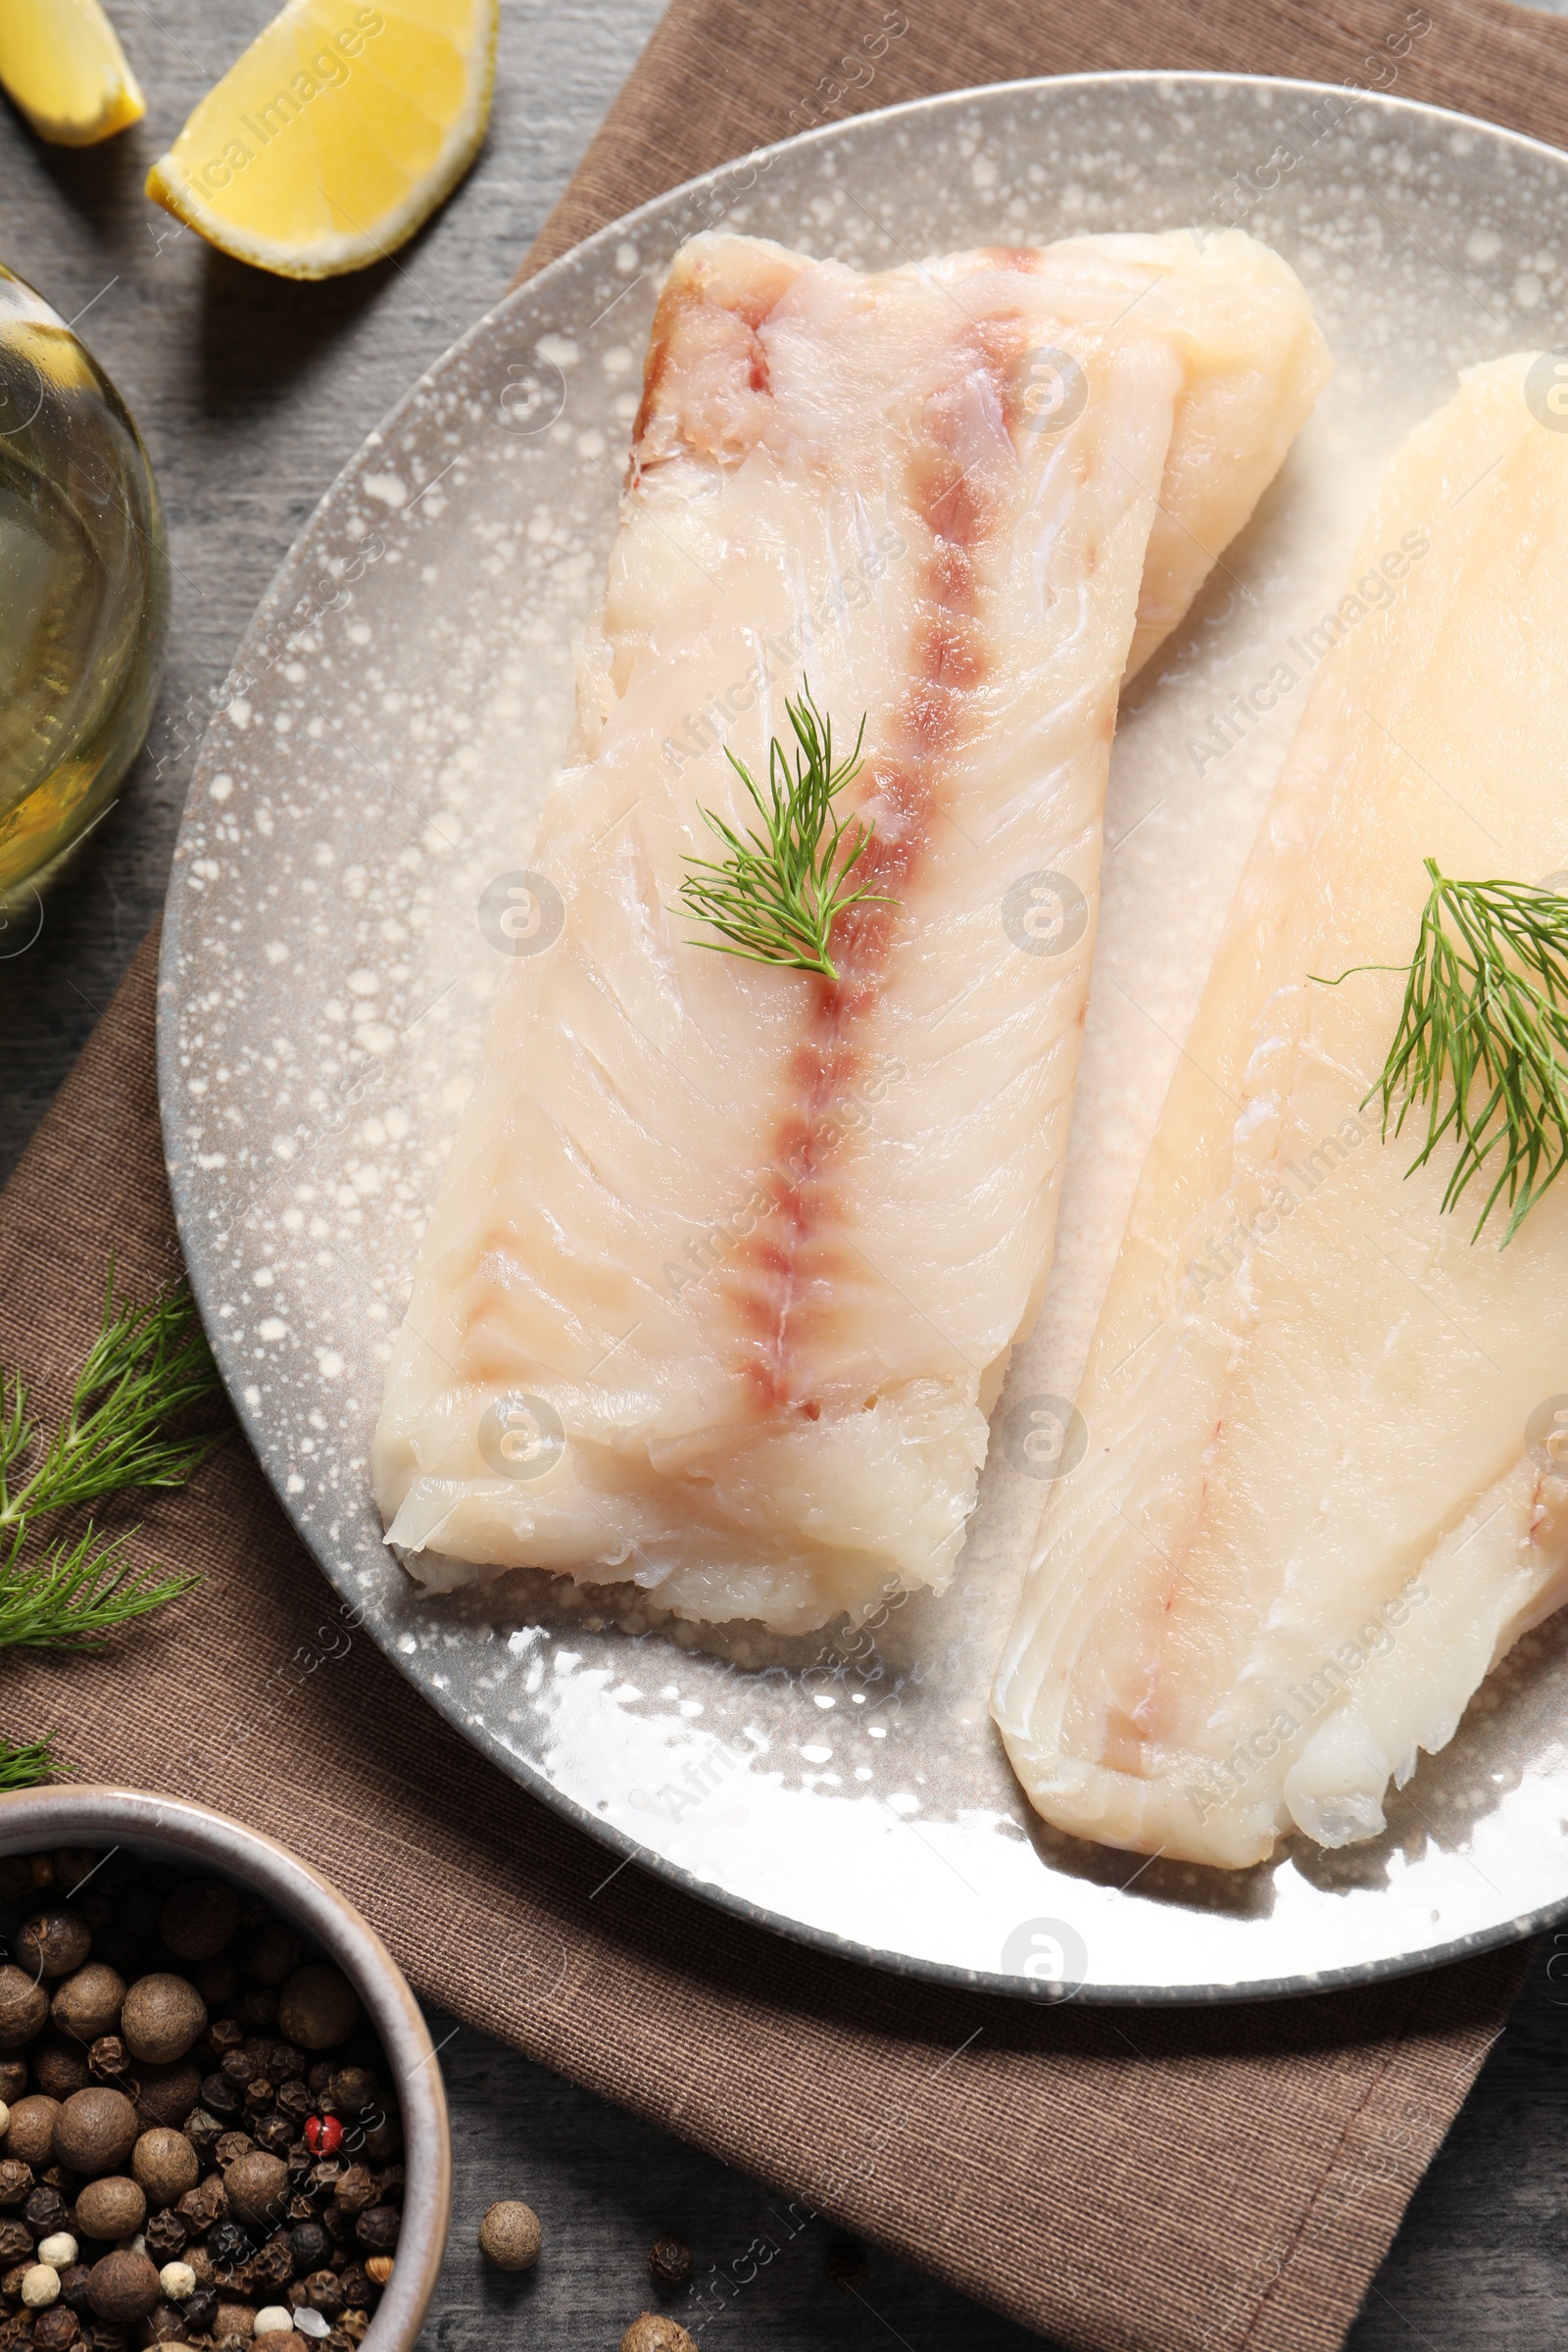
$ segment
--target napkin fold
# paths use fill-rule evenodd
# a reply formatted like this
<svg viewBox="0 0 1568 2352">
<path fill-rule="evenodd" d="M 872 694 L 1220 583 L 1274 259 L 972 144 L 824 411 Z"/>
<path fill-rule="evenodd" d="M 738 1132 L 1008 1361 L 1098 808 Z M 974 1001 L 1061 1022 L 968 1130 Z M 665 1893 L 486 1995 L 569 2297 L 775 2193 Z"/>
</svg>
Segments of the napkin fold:
<svg viewBox="0 0 1568 2352">
<path fill-rule="evenodd" d="M 1095 2352 L 1319 2352 L 1338 2343 L 1522 1981 L 1519 1949 L 1349 1994 L 1209 2010 L 1044 2009 L 875 1973 L 745 1927 L 610 1856 L 471 1752 L 344 1616 L 236 1435 L 183 1494 L 148 1499 L 136 1552 L 201 1573 L 203 1585 L 93 1662 L 9 1653 L 0 1723 L 16 1739 L 54 1728 L 78 1774 L 201 1799 L 279 1837 L 331 1877 L 371 1918 L 420 1992 L 585 2084 L 699 2142 L 780 2190 L 777 2247 L 814 2212 L 882 2241 L 1026 2325 Z M 1041 74 L 1141 67 L 1268 72 L 1355 83 L 1482 114 L 1549 140 L 1568 136 L 1568 24 L 1491 0 L 1338 0 L 1332 18 L 1295 0 L 1203 0 L 1201 15 L 1174 0 L 990 0 L 983 11 L 933 0 L 675 0 L 524 265 L 524 275 L 622 211 L 720 161 L 803 124 L 953 87 Z M 148 941 L 0 1200 L 0 1360 L 25 1375 L 42 1411 L 58 1406 L 94 1329 L 110 1250 L 125 1288 L 143 1296 L 178 1265 L 157 1118 L 154 1073 L 156 942 Z M 697 2279 L 687 2326 L 732 2314 L 744 2338 L 749 2283 L 774 2255 L 754 2244 Z"/>
</svg>

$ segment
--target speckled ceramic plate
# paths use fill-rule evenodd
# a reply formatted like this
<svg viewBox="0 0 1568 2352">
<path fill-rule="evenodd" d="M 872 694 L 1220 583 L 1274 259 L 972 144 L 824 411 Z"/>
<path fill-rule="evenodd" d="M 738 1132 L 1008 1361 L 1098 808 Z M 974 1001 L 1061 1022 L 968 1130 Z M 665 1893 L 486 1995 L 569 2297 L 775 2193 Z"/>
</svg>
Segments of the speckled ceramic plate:
<svg viewBox="0 0 1568 2352">
<path fill-rule="evenodd" d="M 1551 336 L 1565 281 L 1568 159 L 1529 141 L 1398 100 L 1227 77 L 1127 75 L 1013 85 L 892 111 L 816 133 L 695 183 L 597 235 L 503 303 L 423 378 L 324 498 L 255 620 L 198 764 L 171 885 L 161 979 L 161 1093 L 175 1203 L 196 1291 L 244 1428 L 305 1542 L 394 1661 L 484 1753 L 627 1856 L 755 1920 L 886 1967 L 1047 1997 L 1187 2001 L 1313 1988 L 1418 1967 L 1516 1936 L 1568 1904 L 1568 1640 L 1552 1625 L 1528 1640 L 1480 1694 L 1455 1741 L 1393 1802 L 1386 1836 L 1334 1857 L 1297 1841 L 1268 1866 L 1234 1876 L 1102 1852 L 1047 1833 L 1017 1791 L 987 1717 L 987 1690 L 1044 1495 L 1024 1453 L 996 1445 L 960 1572 L 945 1600 L 913 1600 L 861 1642 L 705 1634 L 523 1576 L 452 1599 L 425 1595 L 384 1548 L 365 1468 L 385 1358 L 508 944 L 487 912 L 520 870 L 570 720 L 573 636 L 599 596 L 648 326 L 662 270 L 685 234 L 718 220 L 864 268 L 974 243 L 1239 220 L 1284 252 L 1306 282 L 1339 362 L 1338 377 L 1259 515 L 1124 713 L 1113 763 L 1100 947 L 1054 1272 L 1037 1334 L 1016 1355 L 1004 1406 L 1073 1393 L 1142 1155 L 1299 698 L 1217 760 L 1208 716 L 1269 673 L 1282 644 L 1331 607 L 1383 461 L 1468 364 Z"/>
</svg>

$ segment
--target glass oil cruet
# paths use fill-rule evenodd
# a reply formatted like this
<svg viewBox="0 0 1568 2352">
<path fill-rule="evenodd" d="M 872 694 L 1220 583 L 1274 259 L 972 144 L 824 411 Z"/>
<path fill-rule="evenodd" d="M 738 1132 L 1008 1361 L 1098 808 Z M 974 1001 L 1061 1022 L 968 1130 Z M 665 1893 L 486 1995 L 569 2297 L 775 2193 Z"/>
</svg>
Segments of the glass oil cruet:
<svg viewBox="0 0 1568 2352">
<path fill-rule="evenodd" d="M 158 688 L 168 617 L 168 564 L 160 506 L 151 466 L 136 429 L 112 383 L 63 320 L 26 283 L 0 265 L 0 915 L 52 875 L 112 801 L 146 733 Z"/>
</svg>

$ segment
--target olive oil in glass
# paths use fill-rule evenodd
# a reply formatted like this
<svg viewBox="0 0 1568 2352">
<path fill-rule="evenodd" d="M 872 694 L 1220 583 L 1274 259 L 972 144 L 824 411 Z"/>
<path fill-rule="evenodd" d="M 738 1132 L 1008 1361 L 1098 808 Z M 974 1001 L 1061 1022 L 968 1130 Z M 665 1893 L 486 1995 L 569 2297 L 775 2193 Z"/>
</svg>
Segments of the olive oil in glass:
<svg viewBox="0 0 1568 2352">
<path fill-rule="evenodd" d="M 109 379 L 60 318 L 24 282 L 0 266 L 0 903 L 48 876 L 108 806 L 144 738 L 159 683 L 168 612 L 168 572 L 161 513 L 151 467 L 134 425 Z"/>
</svg>

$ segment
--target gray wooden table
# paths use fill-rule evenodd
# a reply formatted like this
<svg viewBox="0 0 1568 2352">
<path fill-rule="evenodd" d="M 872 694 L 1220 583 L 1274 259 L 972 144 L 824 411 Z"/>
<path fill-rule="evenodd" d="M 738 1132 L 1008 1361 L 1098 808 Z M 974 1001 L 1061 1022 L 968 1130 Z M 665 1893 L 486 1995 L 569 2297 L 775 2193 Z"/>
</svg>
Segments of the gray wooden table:
<svg viewBox="0 0 1568 2352">
<path fill-rule="evenodd" d="M 108 0 L 150 101 L 147 122 L 104 147 L 79 153 L 41 147 L 0 102 L 0 257 L 41 289 L 105 363 L 143 427 L 167 503 L 175 574 L 169 672 L 148 751 L 24 956 L 0 962 L 0 1180 L 25 1142 L 159 906 L 190 762 L 179 713 L 222 677 L 248 617 L 288 545 L 338 468 L 416 375 L 500 295 L 656 20 L 660 0 L 506 0 L 496 108 L 486 153 L 456 200 L 396 261 L 323 287 L 298 287 L 229 264 L 146 202 L 140 183 L 193 104 L 271 13 L 274 0 Z M 425 2341 L 445 2352 L 495 2352 L 518 2334 L 544 2352 L 610 2346 L 650 2296 L 644 2256 L 655 2235 L 672 2231 L 690 2242 L 698 2270 L 735 2258 L 766 2225 L 766 2190 L 465 2029 L 442 2051 L 454 2111 L 458 2193 L 452 2248 Z M 1525 1996 L 1416 2200 L 1350 2340 L 1356 2352 L 1419 2346 L 1556 2352 L 1568 2328 L 1568 2259 L 1558 2157 L 1568 2022 L 1540 1955 Z M 820 2227 L 802 2235 L 709 2340 L 780 2352 L 854 2352 L 894 2339 L 916 2352 L 1018 2352 L 1037 2341 L 876 2251 L 858 2292 L 834 2283 L 825 2267 L 832 2234 Z M 522 2195 L 542 2214 L 547 2248 L 536 2275 L 512 2282 L 481 2275 L 473 2237 L 484 2206 L 498 2195 Z"/>
</svg>

